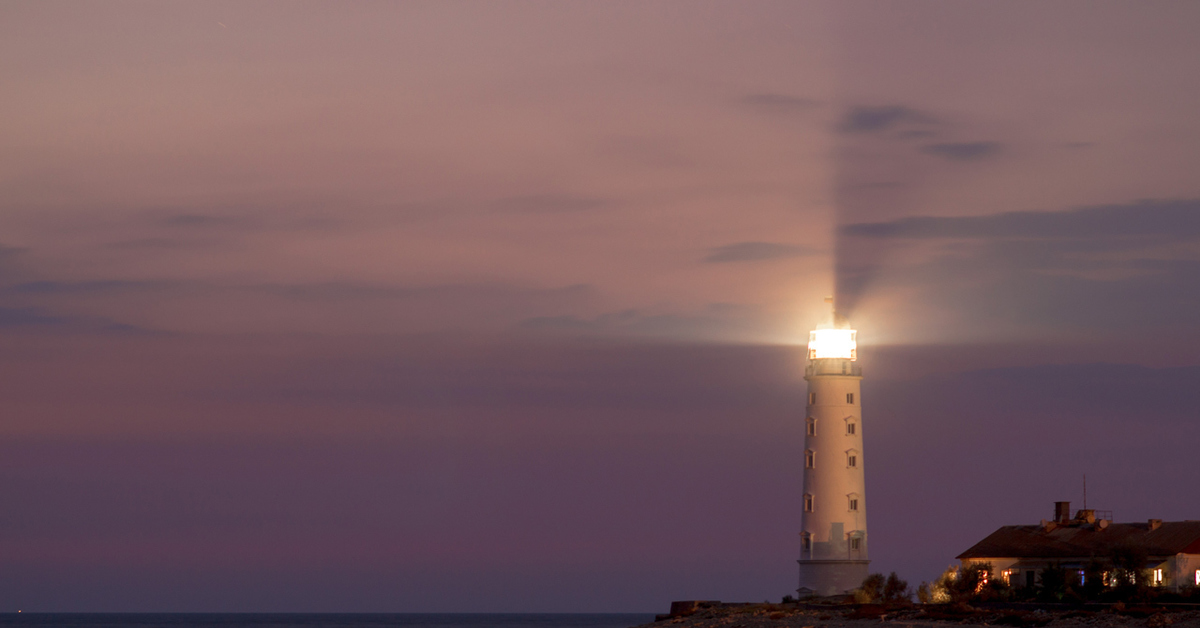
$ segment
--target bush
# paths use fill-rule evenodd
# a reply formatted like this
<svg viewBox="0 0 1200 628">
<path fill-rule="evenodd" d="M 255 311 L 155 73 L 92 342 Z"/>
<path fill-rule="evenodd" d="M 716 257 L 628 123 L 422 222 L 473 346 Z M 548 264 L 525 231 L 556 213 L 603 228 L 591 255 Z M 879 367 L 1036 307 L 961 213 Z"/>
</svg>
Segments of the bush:
<svg viewBox="0 0 1200 628">
<path fill-rule="evenodd" d="M 1148 558 L 1145 551 L 1141 548 L 1133 545 L 1120 545 L 1113 548 L 1109 555 L 1114 569 L 1112 575 L 1115 580 L 1116 586 L 1113 595 L 1116 599 L 1125 601 L 1140 600 L 1148 597 L 1150 586 L 1150 579 L 1145 567 Z"/>
<path fill-rule="evenodd" d="M 853 593 L 854 601 L 859 604 L 876 604 L 893 605 L 910 602 L 912 593 L 906 581 L 900 578 L 895 572 L 891 572 L 886 578 L 881 574 L 871 574 L 865 578 L 861 585 Z"/>
<path fill-rule="evenodd" d="M 911 600 L 912 594 L 907 582 L 899 578 L 894 571 L 889 574 L 883 587 L 883 602 L 888 603 L 907 602 Z"/>
<path fill-rule="evenodd" d="M 929 583 L 922 581 L 918 587 L 916 593 L 918 600 L 921 604 L 928 604 L 933 603 L 933 595 Z"/>
<path fill-rule="evenodd" d="M 950 566 L 931 584 L 923 583 L 918 589 L 917 595 L 919 600 L 925 604 L 944 604 L 952 601 L 950 593 L 950 587 L 958 575 L 958 567 Z"/>
<path fill-rule="evenodd" d="M 854 598 L 856 603 L 863 604 L 876 604 L 882 602 L 886 578 L 881 574 L 870 574 L 864 579 L 859 588 L 854 591 Z"/>
<path fill-rule="evenodd" d="M 1038 599 L 1044 602 L 1057 602 L 1062 600 L 1069 588 L 1066 571 L 1057 565 L 1051 565 L 1041 571 L 1039 575 L 1039 588 Z"/>
<path fill-rule="evenodd" d="M 990 580 L 989 575 L 993 569 L 990 563 L 970 563 L 955 571 L 947 570 L 939 580 L 949 597 L 949 601 L 958 602 L 965 602 L 977 599 L 984 590 Z"/>
</svg>

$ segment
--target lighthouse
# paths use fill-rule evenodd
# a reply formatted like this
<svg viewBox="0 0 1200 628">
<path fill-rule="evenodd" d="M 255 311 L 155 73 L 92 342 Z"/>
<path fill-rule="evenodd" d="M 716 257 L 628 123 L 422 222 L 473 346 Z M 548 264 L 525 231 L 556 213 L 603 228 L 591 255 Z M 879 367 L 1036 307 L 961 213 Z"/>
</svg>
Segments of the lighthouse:
<svg viewBox="0 0 1200 628">
<path fill-rule="evenodd" d="M 833 310 L 831 297 L 830 318 L 810 333 L 806 370 L 807 396 L 803 460 L 804 464 L 799 571 L 799 594 L 821 596 L 842 594 L 859 586 L 868 573 L 868 544 L 864 474 L 863 435 L 860 386 L 862 370 L 857 365 L 857 337 L 848 320 Z"/>
</svg>

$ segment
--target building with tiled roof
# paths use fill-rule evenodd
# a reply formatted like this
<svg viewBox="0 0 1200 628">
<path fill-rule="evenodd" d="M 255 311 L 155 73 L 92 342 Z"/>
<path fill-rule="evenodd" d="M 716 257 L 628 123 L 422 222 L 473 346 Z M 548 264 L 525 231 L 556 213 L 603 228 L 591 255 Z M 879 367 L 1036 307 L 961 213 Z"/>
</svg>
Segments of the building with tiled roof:
<svg viewBox="0 0 1200 628">
<path fill-rule="evenodd" d="M 1200 586 L 1200 521 L 1165 522 L 1157 519 L 1136 523 L 1112 523 L 1111 515 L 1091 510 L 1081 510 L 1071 519 L 1069 502 L 1056 502 L 1055 518 L 1036 525 L 1019 525 L 1003 526 L 958 556 L 963 566 L 990 563 L 992 576 L 1002 578 L 1012 586 L 1035 586 L 1041 571 L 1049 567 L 1058 567 L 1076 575 L 1076 581 L 1083 578 L 1085 569 L 1095 561 L 1110 558 L 1116 550 L 1132 550 L 1146 557 L 1145 569 L 1149 571 L 1151 584 L 1177 590 L 1182 587 Z"/>
</svg>

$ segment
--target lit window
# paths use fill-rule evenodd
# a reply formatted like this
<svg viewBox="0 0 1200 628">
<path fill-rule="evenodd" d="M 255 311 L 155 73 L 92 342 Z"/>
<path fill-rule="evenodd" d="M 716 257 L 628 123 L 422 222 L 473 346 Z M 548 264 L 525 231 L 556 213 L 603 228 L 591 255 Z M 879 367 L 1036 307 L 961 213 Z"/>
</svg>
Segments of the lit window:
<svg viewBox="0 0 1200 628">
<path fill-rule="evenodd" d="M 847 393 L 846 395 L 847 403 L 852 405 L 854 402 L 854 393 Z"/>
<path fill-rule="evenodd" d="M 854 435 L 856 432 L 856 424 L 850 421 L 847 425 L 847 435 Z"/>
<path fill-rule="evenodd" d="M 1196 586 L 1200 586 L 1200 569 L 1195 570 L 1195 584 Z"/>
<path fill-rule="evenodd" d="M 815 453 L 811 450 L 806 450 L 805 455 L 805 464 L 806 468 L 815 468 Z"/>
<path fill-rule="evenodd" d="M 1156 587 L 1162 585 L 1163 581 L 1163 571 L 1161 568 L 1153 569 L 1153 583 Z"/>
<path fill-rule="evenodd" d="M 805 494 L 803 497 L 804 512 L 813 512 L 814 509 L 813 504 L 813 496 L 810 494 Z"/>
<path fill-rule="evenodd" d="M 1078 573 L 1079 583 L 1081 586 L 1086 585 L 1086 575 L 1084 570 L 1079 570 Z"/>
<path fill-rule="evenodd" d="M 806 421 L 806 434 L 810 436 L 815 435 L 815 426 L 816 420 L 810 416 Z"/>
<path fill-rule="evenodd" d="M 815 405 L 816 401 L 816 394 L 814 393 L 809 393 L 809 405 Z"/>
<path fill-rule="evenodd" d="M 1012 576 L 1014 575 L 1014 570 L 1004 570 L 1001 575 L 1005 585 L 1011 585 Z"/>
</svg>

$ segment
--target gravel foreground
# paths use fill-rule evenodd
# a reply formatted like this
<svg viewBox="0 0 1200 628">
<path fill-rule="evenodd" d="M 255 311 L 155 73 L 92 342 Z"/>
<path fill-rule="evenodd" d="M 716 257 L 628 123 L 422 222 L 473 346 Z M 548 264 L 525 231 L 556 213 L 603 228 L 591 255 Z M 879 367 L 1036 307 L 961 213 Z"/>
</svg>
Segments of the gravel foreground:
<svg viewBox="0 0 1200 628">
<path fill-rule="evenodd" d="M 756 604 L 752 605 L 702 609 L 688 616 L 671 618 L 644 625 L 637 628 L 856 628 L 877 627 L 882 624 L 918 628 L 947 628 L 951 626 L 1001 626 L 1066 628 L 1079 627 L 1112 628 L 1160 628 L 1166 626 L 1182 628 L 1200 628 L 1200 611 L 1152 607 L 1135 607 L 1100 610 L 1046 610 L 978 609 L 966 606 L 954 607 L 946 605 L 886 609 L 878 606 L 853 606 L 824 609 L 804 609 L 789 605 Z"/>
</svg>

